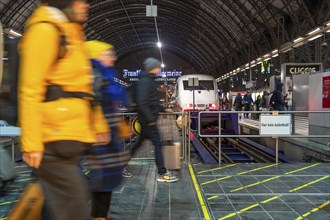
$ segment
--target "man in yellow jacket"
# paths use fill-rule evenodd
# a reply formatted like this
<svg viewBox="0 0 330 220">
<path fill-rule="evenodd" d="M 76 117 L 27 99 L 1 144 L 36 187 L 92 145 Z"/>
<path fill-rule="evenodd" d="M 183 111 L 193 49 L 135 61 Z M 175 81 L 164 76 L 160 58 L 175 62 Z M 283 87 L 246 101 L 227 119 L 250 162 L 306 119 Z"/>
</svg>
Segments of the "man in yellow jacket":
<svg viewBox="0 0 330 220">
<path fill-rule="evenodd" d="M 20 66 L 19 93 L 19 115 L 20 125 L 22 129 L 21 146 L 24 161 L 32 167 L 37 169 L 37 174 L 46 197 L 46 209 L 52 220 L 86 219 L 87 192 L 86 187 L 77 165 L 79 154 L 93 143 L 100 144 L 107 144 L 110 140 L 108 126 L 100 107 L 91 104 L 93 93 L 91 68 L 84 45 L 83 29 L 81 23 L 87 21 L 89 4 L 82 0 L 42 0 L 40 5 L 29 19 L 26 26 L 26 31 L 20 44 L 21 61 Z M 60 46 L 64 37 L 65 45 Z"/>
</svg>

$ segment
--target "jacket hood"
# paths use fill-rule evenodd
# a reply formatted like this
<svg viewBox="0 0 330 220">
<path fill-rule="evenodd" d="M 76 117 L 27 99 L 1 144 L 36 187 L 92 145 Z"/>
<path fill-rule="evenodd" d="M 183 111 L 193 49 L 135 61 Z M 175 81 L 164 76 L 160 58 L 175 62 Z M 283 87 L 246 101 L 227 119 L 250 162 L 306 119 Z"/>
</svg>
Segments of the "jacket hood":
<svg viewBox="0 0 330 220">
<path fill-rule="evenodd" d="M 278 90 L 282 90 L 283 84 L 284 83 L 277 83 L 276 86 L 277 91 Z"/>
<path fill-rule="evenodd" d="M 59 10 L 58 8 L 46 6 L 39 6 L 27 22 L 27 27 L 33 24 L 41 22 L 49 22 L 59 24 L 57 23 L 69 22 L 69 20 L 63 11 Z"/>
</svg>

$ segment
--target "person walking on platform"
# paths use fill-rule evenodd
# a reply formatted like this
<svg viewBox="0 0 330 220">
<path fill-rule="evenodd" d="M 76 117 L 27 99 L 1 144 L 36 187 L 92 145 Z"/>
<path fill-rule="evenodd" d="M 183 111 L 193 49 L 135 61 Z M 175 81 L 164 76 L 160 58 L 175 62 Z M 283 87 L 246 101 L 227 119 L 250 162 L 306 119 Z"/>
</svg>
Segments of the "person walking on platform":
<svg viewBox="0 0 330 220">
<path fill-rule="evenodd" d="M 268 111 L 269 109 L 269 100 L 268 102 L 269 97 L 269 93 L 267 91 L 263 91 L 263 95 L 262 96 L 260 106 L 261 104 L 261 110 L 264 111 Z"/>
<path fill-rule="evenodd" d="M 285 103 L 287 104 L 285 104 L 287 108 L 288 111 L 293 111 L 292 104 L 293 106 L 292 93 L 292 86 L 289 86 L 288 92 L 285 97 Z"/>
<path fill-rule="evenodd" d="M 157 73 L 159 73 L 161 69 L 161 62 L 154 58 L 150 57 L 145 59 L 143 64 L 145 71 L 141 72 L 137 86 L 136 91 L 136 97 L 138 117 L 141 127 L 141 134 L 137 142 L 132 146 L 131 151 L 132 156 L 142 144 L 145 139 L 150 139 L 155 147 L 155 156 L 158 173 L 157 182 L 174 182 L 178 181 L 178 178 L 168 173 L 164 165 L 163 154 L 162 149 L 163 145 L 157 125 L 157 121 L 159 113 L 163 111 L 172 112 L 168 109 L 164 109 L 160 104 L 160 97 L 159 93 L 157 89 L 157 84 L 155 80 Z"/>
<path fill-rule="evenodd" d="M 258 95 L 257 98 L 256 102 L 255 100 L 256 107 L 256 111 L 261 111 L 261 100 L 262 100 L 260 95 Z M 258 114 L 255 114 L 255 118 L 253 119 L 258 120 L 259 120 L 260 113 L 256 113 Z"/>
<path fill-rule="evenodd" d="M 45 195 L 45 210 L 48 220 L 82 220 L 87 218 L 86 210 L 88 201 L 88 193 L 85 181 L 78 168 L 78 161 L 81 153 L 93 144 L 105 144 L 110 142 L 108 126 L 100 106 L 92 106 L 93 95 L 91 66 L 85 49 L 83 45 L 84 38 L 81 23 L 87 21 L 89 5 L 86 1 L 70 0 L 42 0 L 40 5 L 28 20 L 25 33 L 20 42 L 20 51 L 19 108 L 19 121 L 22 130 L 21 139 L 21 147 L 23 154 L 23 160 L 30 166 L 36 169 L 36 174 Z"/>
<path fill-rule="evenodd" d="M 273 102 L 269 104 L 272 105 L 272 110 L 283 111 L 284 111 L 284 107 L 285 105 L 283 93 L 282 91 L 283 87 L 283 83 L 277 83 L 276 85 L 276 89 L 273 93 L 270 102 Z"/>
<path fill-rule="evenodd" d="M 101 41 L 93 40 L 85 43 L 87 49 L 92 63 L 94 75 L 94 84 L 101 84 L 93 87 L 100 89 L 94 93 L 100 93 L 98 98 L 101 103 L 102 108 L 107 117 L 111 130 L 111 140 L 110 144 L 96 147 L 88 149 L 85 156 L 99 156 L 100 160 L 107 160 L 107 163 L 111 162 L 109 158 L 115 158 L 116 153 L 123 151 L 124 148 L 122 140 L 120 140 L 120 126 L 122 119 L 118 114 L 118 109 L 125 100 L 125 94 L 124 87 L 114 80 L 118 76 L 114 66 L 117 59 L 114 47 L 110 44 Z M 121 183 L 122 176 L 129 177 L 133 176 L 128 172 L 123 172 L 123 166 L 104 167 L 95 169 L 92 167 L 89 175 L 92 194 L 91 207 L 91 215 L 93 219 L 102 220 L 106 220 L 110 209 L 112 191 Z"/>
<path fill-rule="evenodd" d="M 242 111 L 242 105 L 243 107 L 242 102 L 243 100 L 241 94 L 239 93 L 238 92 L 234 101 L 233 107 L 235 111 Z M 239 115 L 239 119 L 241 119 L 241 113 L 237 114 Z"/>
<path fill-rule="evenodd" d="M 251 109 L 251 105 L 254 104 L 253 99 L 252 99 L 250 91 L 247 91 L 247 92 L 243 99 L 244 103 L 244 111 L 250 111 Z M 250 113 L 244 113 L 244 118 L 248 118 L 249 114 Z"/>
</svg>

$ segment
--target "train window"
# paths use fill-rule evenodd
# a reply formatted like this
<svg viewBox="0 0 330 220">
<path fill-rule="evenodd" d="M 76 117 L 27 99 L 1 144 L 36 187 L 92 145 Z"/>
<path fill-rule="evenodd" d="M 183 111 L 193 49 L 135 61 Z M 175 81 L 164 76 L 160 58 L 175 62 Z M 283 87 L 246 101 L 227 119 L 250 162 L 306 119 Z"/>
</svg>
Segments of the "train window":
<svg viewBox="0 0 330 220">
<path fill-rule="evenodd" d="M 194 90 L 192 89 L 199 90 L 214 90 L 214 81 L 212 80 L 199 80 L 199 86 L 195 86 L 195 88 L 192 87 L 194 86 L 188 86 L 188 80 L 183 80 L 183 84 L 184 90 Z"/>
<path fill-rule="evenodd" d="M 4 39 L 3 72 L 3 76 L 2 83 L 0 87 L 0 120 L 5 120 L 9 123 L 13 125 L 17 124 L 17 80 L 18 66 L 17 62 L 18 62 L 17 44 L 18 38 L 14 39 L 11 39 L 5 36 Z"/>
<path fill-rule="evenodd" d="M 3 54 L 3 72 L 2 85 L 0 87 L 0 94 L 7 93 L 10 91 L 9 84 L 10 79 L 9 70 L 8 56 L 8 52 L 5 47 Z"/>
</svg>

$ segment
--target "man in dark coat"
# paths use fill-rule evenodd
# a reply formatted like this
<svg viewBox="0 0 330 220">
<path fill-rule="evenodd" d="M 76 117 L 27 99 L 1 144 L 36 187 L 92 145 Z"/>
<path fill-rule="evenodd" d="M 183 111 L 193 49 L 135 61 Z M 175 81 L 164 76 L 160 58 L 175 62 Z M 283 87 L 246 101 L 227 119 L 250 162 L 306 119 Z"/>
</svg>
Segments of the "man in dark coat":
<svg viewBox="0 0 330 220">
<path fill-rule="evenodd" d="M 273 110 L 284 111 L 284 108 L 285 104 L 282 90 L 283 86 L 283 83 L 277 83 L 276 88 L 273 93 L 273 97 L 271 98 L 272 102 L 272 103 L 269 104 L 273 106 L 272 107 Z"/>
<path fill-rule="evenodd" d="M 143 62 L 145 71 L 141 72 L 138 83 L 136 87 L 136 101 L 137 107 L 138 117 L 141 127 L 141 134 L 139 139 L 136 144 L 132 147 L 131 152 L 133 156 L 136 151 L 141 145 L 145 139 L 150 139 L 155 147 L 155 153 L 156 163 L 158 171 L 157 182 L 174 182 L 178 181 L 178 178 L 168 173 L 164 165 L 163 154 L 162 149 L 163 145 L 157 125 L 157 121 L 159 113 L 166 110 L 160 105 L 160 96 L 155 79 L 157 74 L 161 69 L 161 62 L 154 58 L 148 58 Z"/>
</svg>

